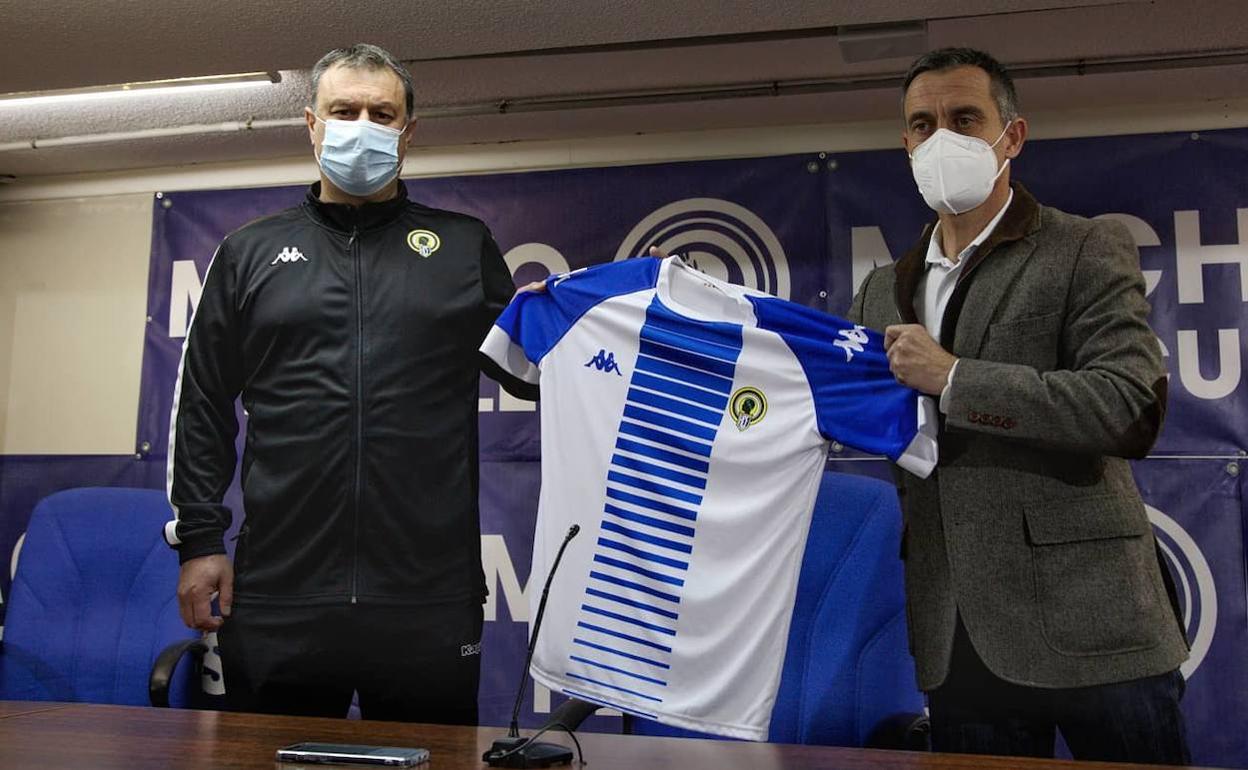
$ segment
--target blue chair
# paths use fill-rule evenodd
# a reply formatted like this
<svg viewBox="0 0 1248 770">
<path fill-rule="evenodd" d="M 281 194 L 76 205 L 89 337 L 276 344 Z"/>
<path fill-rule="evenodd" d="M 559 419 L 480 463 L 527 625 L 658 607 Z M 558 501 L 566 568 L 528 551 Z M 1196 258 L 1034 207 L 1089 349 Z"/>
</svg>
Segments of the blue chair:
<svg viewBox="0 0 1248 770">
<path fill-rule="evenodd" d="M 923 695 L 917 690 L 913 660 L 908 651 L 902 566 L 898 557 L 901 516 L 893 485 L 867 477 L 827 472 L 821 481 L 799 579 L 785 662 L 771 722 L 769 741 L 783 743 L 922 749 L 926 736 Z M 713 737 L 625 715 L 625 731 L 635 734 L 692 737 Z M 549 721 L 575 721 L 583 707 L 566 703 Z"/>
<path fill-rule="evenodd" d="M 31 516 L 10 593 L 0 657 L 0 699 L 147 705 L 189 705 L 198 687 L 195 666 L 176 666 L 186 652 L 201 656 L 205 647 L 198 634 L 181 623 L 175 594 L 179 568 L 177 556 L 165 543 L 161 531 L 171 514 L 163 493 L 156 490 L 113 488 L 81 488 L 56 493 L 39 502 Z M 162 667 L 153 674 L 153 667 L 163 656 Z"/>
</svg>

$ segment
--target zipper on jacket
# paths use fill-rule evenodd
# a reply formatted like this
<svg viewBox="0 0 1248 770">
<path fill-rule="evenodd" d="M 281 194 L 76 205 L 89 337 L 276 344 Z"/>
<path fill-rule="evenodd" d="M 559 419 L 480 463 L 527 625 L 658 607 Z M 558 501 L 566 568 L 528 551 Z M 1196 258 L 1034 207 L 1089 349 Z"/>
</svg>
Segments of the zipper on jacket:
<svg viewBox="0 0 1248 770">
<path fill-rule="evenodd" d="M 356 303 L 356 405 L 355 470 L 354 489 L 352 575 L 351 580 L 351 604 L 356 604 L 358 591 L 359 527 L 361 496 L 363 425 L 363 313 L 362 268 L 358 246 L 358 227 L 353 227 L 348 244 L 349 253 L 354 263 Z"/>
</svg>

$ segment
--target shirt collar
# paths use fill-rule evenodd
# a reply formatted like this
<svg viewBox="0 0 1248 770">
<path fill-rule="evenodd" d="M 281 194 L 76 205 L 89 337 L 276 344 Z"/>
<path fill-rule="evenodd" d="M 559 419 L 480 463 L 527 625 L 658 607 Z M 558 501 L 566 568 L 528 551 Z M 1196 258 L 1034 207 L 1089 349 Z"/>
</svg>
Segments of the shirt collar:
<svg viewBox="0 0 1248 770">
<path fill-rule="evenodd" d="M 952 262 L 945 256 L 939 235 L 939 221 L 933 228 L 927 249 L 926 262 L 930 265 L 940 265 L 947 269 L 951 269 L 961 264 L 985 241 L 989 238 L 1004 216 L 1014 198 L 1014 191 L 1012 186 L 1006 202 L 997 213 L 967 246 L 961 252 L 956 263 Z"/>
</svg>

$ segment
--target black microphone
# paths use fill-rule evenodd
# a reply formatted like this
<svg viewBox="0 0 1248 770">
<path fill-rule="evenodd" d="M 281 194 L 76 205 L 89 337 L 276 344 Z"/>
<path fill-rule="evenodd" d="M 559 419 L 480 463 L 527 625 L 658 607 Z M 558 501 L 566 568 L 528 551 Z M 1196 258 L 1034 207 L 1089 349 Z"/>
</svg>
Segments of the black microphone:
<svg viewBox="0 0 1248 770">
<path fill-rule="evenodd" d="M 532 630 L 507 737 L 495 740 L 490 750 L 484 753 L 482 759 L 491 767 L 513 767 L 517 768 L 540 767 L 570 763 L 573 757 L 572 751 L 558 744 L 533 742 L 531 738 L 520 738 L 518 721 L 529 676 L 529 669 L 543 618 L 549 592 L 554 577 L 568 544 L 580 531 L 579 525 L 573 523 L 558 551 L 545 582 Z"/>
</svg>

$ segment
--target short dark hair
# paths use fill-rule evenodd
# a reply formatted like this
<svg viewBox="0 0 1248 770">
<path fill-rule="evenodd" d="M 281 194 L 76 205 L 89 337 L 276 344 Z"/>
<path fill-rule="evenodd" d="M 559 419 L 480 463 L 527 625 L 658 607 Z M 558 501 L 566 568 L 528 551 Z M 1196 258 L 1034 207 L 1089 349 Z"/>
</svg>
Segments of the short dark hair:
<svg viewBox="0 0 1248 770">
<path fill-rule="evenodd" d="M 315 108 L 320 79 L 328 69 L 336 65 L 352 68 L 361 68 L 369 70 L 389 69 L 398 77 L 403 85 L 406 104 L 406 119 L 410 121 L 413 117 L 414 99 L 413 81 L 410 74 L 400 61 L 387 51 L 377 46 L 363 43 L 358 43 L 347 48 L 334 49 L 323 56 L 312 68 L 312 103 Z"/>
<path fill-rule="evenodd" d="M 1019 115 L 1017 96 L 1012 78 L 1001 64 L 989 54 L 975 49 L 967 48 L 948 47 L 926 53 L 913 62 L 906 74 L 903 87 L 903 99 L 913 81 L 921 74 L 931 71 L 944 71 L 963 66 L 978 67 L 989 75 L 991 93 L 997 104 L 1001 119 L 1006 122 L 1011 121 Z"/>
</svg>

